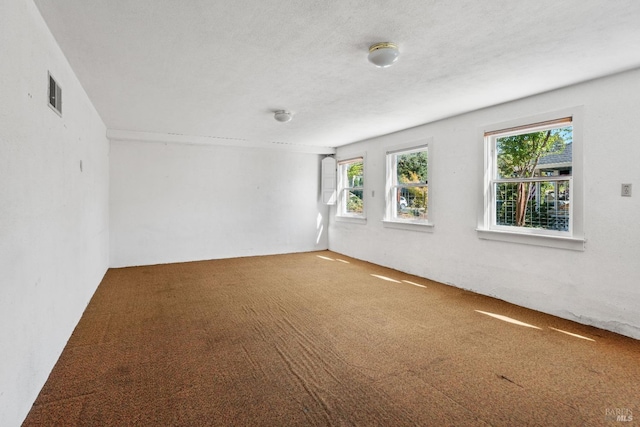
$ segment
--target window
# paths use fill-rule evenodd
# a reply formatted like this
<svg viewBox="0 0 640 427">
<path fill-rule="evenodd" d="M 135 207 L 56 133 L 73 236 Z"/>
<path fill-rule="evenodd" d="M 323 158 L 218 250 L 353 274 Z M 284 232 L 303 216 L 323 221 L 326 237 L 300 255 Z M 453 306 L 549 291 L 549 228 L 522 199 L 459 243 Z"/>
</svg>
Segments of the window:
<svg viewBox="0 0 640 427">
<path fill-rule="evenodd" d="M 429 202 L 428 173 L 428 149 L 427 145 L 406 149 L 387 152 L 387 210 L 385 220 L 392 222 L 426 224 L 428 222 Z"/>
<path fill-rule="evenodd" d="M 49 106 L 53 109 L 60 115 L 62 114 L 62 102 L 61 89 L 49 72 L 48 78 L 49 82 L 48 90 L 48 94 Z"/>
<path fill-rule="evenodd" d="M 365 218 L 364 203 L 364 161 L 362 157 L 351 159 L 338 162 L 338 192 L 337 215 L 348 217 Z"/>
<path fill-rule="evenodd" d="M 576 214 L 581 211 L 581 182 L 576 182 L 575 152 L 576 144 L 573 115 L 520 125 L 484 131 L 485 154 L 485 202 L 483 224 L 479 231 L 484 231 L 554 238 L 571 238 L 581 236 L 581 220 L 576 221 Z M 539 242 L 528 241 L 523 243 L 544 244 Z"/>
</svg>

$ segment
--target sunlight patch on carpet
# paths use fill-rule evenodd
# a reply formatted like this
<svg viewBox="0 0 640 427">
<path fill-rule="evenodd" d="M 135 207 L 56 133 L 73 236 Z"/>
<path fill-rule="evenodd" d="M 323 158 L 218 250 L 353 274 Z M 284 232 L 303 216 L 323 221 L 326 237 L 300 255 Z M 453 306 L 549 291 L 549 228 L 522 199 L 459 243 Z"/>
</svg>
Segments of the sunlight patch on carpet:
<svg viewBox="0 0 640 427">
<path fill-rule="evenodd" d="M 595 342 L 595 340 L 584 336 L 566 331 L 558 329 L 552 327 L 548 327 L 551 329 L 558 332 L 571 336 L 582 339 L 590 341 Z"/>
<path fill-rule="evenodd" d="M 423 285 L 413 282 L 405 280 L 402 280 L 402 282 L 413 285 L 414 286 L 425 288 L 427 287 L 424 285 Z"/>
<path fill-rule="evenodd" d="M 521 326 L 537 329 L 541 329 L 539 327 L 525 323 L 509 317 L 502 315 L 478 310 L 474 310 L 477 312 L 506 322 Z"/>
<path fill-rule="evenodd" d="M 400 281 L 384 276 L 373 274 L 371 274 L 371 276 L 387 281 L 393 282 L 396 283 L 401 283 Z"/>
</svg>

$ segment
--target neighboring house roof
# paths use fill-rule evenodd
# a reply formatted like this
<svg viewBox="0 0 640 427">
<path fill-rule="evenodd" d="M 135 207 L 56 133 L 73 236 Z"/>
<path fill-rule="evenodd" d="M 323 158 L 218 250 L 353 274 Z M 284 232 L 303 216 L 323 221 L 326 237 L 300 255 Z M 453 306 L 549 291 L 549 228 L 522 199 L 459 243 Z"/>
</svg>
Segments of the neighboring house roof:
<svg viewBox="0 0 640 427">
<path fill-rule="evenodd" d="M 547 169 L 553 167 L 567 166 L 571 166 L 572 162 L 572 144 L 570 143 L 565 145 L 565 149 L 560 153 L 551 153 L 544 156 L 540 158 L 538 164 L 537 169 Z"/>
</svg>

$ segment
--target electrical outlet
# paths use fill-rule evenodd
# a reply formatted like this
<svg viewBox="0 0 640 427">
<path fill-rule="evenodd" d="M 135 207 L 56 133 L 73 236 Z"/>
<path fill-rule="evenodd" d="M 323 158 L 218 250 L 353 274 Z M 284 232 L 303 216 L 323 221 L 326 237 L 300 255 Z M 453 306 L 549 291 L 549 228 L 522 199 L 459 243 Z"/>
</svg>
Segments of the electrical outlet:
<svg viewBox="0 0 640 427">
<path fill-rule="evenodd" d="M 632 195 L 632 184 L 628 183 L 626 184 L 622 184 L 621 187 L 621 195 L 624 197 L 631 197 Z"/>
</svg>

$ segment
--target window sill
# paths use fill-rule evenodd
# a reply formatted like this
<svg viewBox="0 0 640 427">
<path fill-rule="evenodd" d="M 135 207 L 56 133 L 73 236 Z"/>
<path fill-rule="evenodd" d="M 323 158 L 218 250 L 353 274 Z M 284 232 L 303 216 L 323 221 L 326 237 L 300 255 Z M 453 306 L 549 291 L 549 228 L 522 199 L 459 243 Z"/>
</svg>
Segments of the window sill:
<svg viewBox="0 0 640 427">
<path fill-rule="evenodd" d="M 383 220 L 383 227 L 388 228 L 401 229 L 406 230 L 424 232 L 433 232 L 434 224 L 426 222 L 421 223 L 413 222 L 405 222 L 397 221 Z"/>
<path fill-rule="evenodd" d="M 359 224 L 365 224 L 368 222 L 367 221 L 366 217 L 348 216 L 340 216 L 336 215 L 335 220 L 338 222 L 352 223 Z"/>
<path fill-rule="evenodd" d="M 584 251 L 586 240 L 583 238 L 544 235 L 536 234 L 529 234 L 483 229 L 476 229 L 479 238 L 487 240 L 499 241 L 547 247 L 579 251 Z"/>
</svg>

